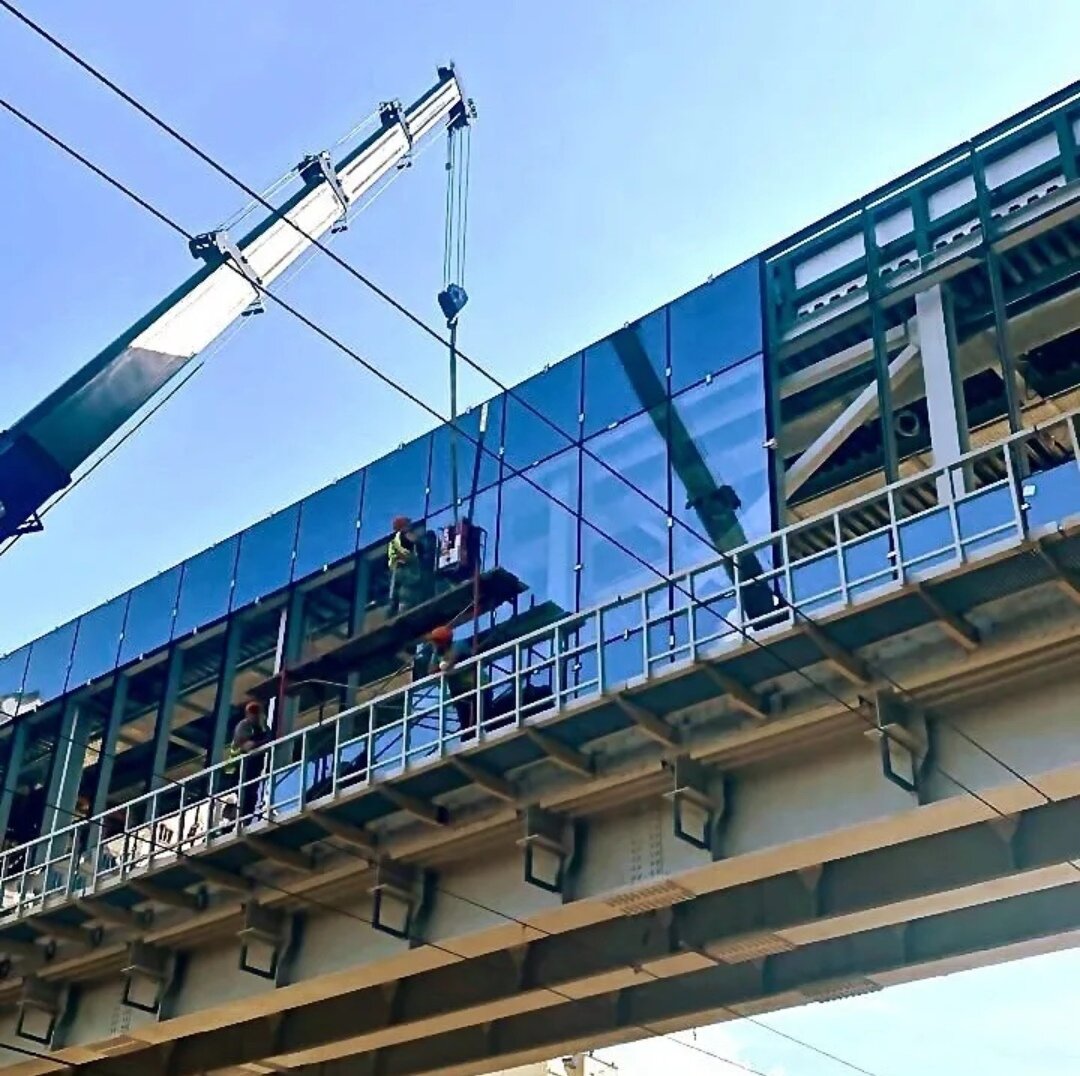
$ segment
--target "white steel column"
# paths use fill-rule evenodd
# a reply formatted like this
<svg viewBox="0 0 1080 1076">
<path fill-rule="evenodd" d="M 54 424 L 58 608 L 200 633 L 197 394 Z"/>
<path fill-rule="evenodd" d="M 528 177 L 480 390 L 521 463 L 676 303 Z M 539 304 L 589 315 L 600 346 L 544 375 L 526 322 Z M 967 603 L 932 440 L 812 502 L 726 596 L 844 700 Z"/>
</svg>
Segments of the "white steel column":
<svg viewBox="0 0 1080 1076">
<path fill-rule="evenodd" d="M 942 287 L 938 284 L 916 295 L 916 323 L 922 359 L 931 438 L 932 466 L 940 467 L 956 461 L 968 449 L 968 428 L 965 404 L 954 361 L 955 351 L 950 313 Z M 948 477 L 943 475 L 937 481 L 939 499 L 944 502 L 963 490 L 963 476 L 954 472 L 951 485 Z"/>
</svg>

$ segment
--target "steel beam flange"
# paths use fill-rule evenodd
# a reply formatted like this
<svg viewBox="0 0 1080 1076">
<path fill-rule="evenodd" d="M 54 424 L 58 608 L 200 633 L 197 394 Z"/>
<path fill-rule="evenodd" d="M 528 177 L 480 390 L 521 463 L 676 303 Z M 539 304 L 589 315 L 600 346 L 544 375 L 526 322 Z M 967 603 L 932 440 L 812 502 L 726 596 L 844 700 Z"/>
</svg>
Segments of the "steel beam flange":
<svg viewBox="0 0 1080 1076">
<path fill-rule="evenodd" d="M 244 927 L 237 933 L 241 943 L 239 967 L 242 971 L 276 982 L 283 961 L 283 957 L 291 941 L 293 926 L 293 917 L 283 910 L 264 906 L 255 901 L 248 901 L 244 907 Z"/>
<path fill-rule="evenodd" d="M 561 815 L 546 811 L 537 806 L 528 806 L 523 813 L 524 833 L 518 843 L 524 853 L 524 880 L 528 883 L 551 893 L 563 894 L 568 876 L 568 867 L 574 851 L 573 828 L 569 820 Z"/>
<path fill-rule="evenodd" d="M 714 786 L 709 769 L 700 762 L 688 756 L 679 756 L 670 764 L 673 780 L 673 789 L 664 796 L 671 801 L 675 837 L 701 850 L 713 852 L 719 824 L 726 814 L 726 797 L 722 782 L 717 790 Z"/>
</svg>

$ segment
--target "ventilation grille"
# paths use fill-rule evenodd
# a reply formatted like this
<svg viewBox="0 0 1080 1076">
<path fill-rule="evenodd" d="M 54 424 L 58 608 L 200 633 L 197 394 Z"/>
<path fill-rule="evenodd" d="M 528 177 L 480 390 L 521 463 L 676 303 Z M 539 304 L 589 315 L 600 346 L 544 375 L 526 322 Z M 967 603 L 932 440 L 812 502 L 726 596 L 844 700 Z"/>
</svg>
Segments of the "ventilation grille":
<svg viewBox="0 0 1080 1076">
<path fill-rule="evenodd" d="M 621 891 L 607 898 L 605 903 L 622 914 L 630 916 L 646 912 L 653 911 L 692 899 L 694 894 L 671 881 L 664 880 L 643 886 Z"/>
</svg>

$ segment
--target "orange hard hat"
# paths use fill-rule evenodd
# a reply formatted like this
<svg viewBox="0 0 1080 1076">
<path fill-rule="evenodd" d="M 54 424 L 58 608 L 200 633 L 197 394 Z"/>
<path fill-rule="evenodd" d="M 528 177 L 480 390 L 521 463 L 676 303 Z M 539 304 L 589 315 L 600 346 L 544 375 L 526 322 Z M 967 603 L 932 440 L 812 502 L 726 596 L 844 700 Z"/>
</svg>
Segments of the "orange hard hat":
<svg viewBox="0 0 1080 1076">
<path fill-rule="evenodd" d="M 430 632 L 429 639 L 432 643 L 439 645 L 447 644 L 451 642 L 453 638 L 453 631 L 451 627 L 447 626 L 438 626 Z"/>
<path fill-rule="evenodd" d="M 393 532 L 398 533 L 409 530 L 412 522 L 408 516 L 395 516 L 392 522 Z"/>
</svg>

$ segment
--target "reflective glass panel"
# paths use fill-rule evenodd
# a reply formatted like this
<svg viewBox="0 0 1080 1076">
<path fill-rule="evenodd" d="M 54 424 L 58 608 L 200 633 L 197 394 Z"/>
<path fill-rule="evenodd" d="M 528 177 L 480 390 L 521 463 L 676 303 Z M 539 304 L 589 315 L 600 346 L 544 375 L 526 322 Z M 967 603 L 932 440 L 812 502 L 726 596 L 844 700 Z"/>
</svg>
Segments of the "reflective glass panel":
<svg viewBox="0 0 1080 1076">
<path fill-rule="evenodd" d="M 1058 522 L 1067 516 L 1080 512 L 1080 469 L 1075 461 L 1071 460 L 1033 476 L 1023 484 L 1024 499 L 1028 505 L 1028 525 L 1034 527 Z"/>
<path fill-rule="evenodd" d="M 19 712 L 21 695 L 30 648 L 26 646 L 0 659 L 0 723 L 13 717 Z"/>
<path fill-rule="evenodd" d="M 588 437 L 629 416 L 660 404 L 667 396 L 667 311 L 665 307 L 586 349 L 584 356 L 584 436 Z"/>
<path fill-rule="evenodd" d="M 71 690 L 113 670 L 117 664 L 129 596 L 125 594 L 83 615 L 80 621 L 67 682 L 67 689 Z"/>
<path fill-rule="evenodd" d="M 149 653 L 168 642 L 170 638 L 181 572 L 181 568 L 177 566 L 146 582 L 131 592 L 120 655 L 121 664 Z"/>
<path fill-rule="evenodd" d="M 296 541 L 300 505 L 293 505 L 256 524 L 241 534 L 231 605 L 233 609 L 241 608 L 287 585 L 291 577 L 293 553 Z"/>
<path fill-rule="evenodd" d="M 485 489 L 498 481 L 500 470 L 499 451 L 502 445 L 503 398 L 499 397 L 488 404 L 474 408 L 458 418 L 459 434 L 454 438 L 450 427 L 445 425 L 435 430 L 432 436 L 432 456 L 428 509 L 430 513 L 452 503 L 452 474 L 456 469 L 458 497 L 462 502 L 467 500 L 473 484 L 474 473 L 478 475 L 477 489 Z M 487 423 L 481 440 L 481 418 Z M 452 456 L 456 457 L 456 468 L 450 466 Z M 481 442 L 483 448 L 479 450 L 476 442 Z M 487 413 L 482 415 L 486 405 Z"/>
<path fill-rule="evenodd" d="M 582 552 L 581 604 L 584 609 L 619 595 L 626 596 L 658 578 L 637 557 L 664 574 L 668 571 L 669 549 L 667 451 L 665 436 L 667 429 L 667 406 L 660 406 L 586 442 L 588 453 L 583 455 L 582 516 L 600 531 L 583 522 L 581 534 Z M 611 535 L 623 549 L 604 536 Z"/>
<path fill-rule="evenodd" d="M 77 621 L 72 621 L 32 643 L 23 692 L 23 707 L 42 704 L 60 696 L 64 692 L 76 631 Z"/>
<path fill-rule="evenodd" d="M 498 562 L 519 578 L 528 589 L 521 599 L 523 608 L 552 601 L 563 612 L 574 611 L 576 599 L 577 528 L 578 482 L 578 450 L 571 450 L 524 473 L 503 483 L 498 554 Z M 526 478 L 562 502 L 563 508 L 528 484 Z"/>
<path fill-rule="evenodd" d="M 401 514 L 417 521 L 425 516 L 431 435 L 425 435 L 373 463 L 367 468 L 363 502 L 360 545 L 364 547 L 391 533 L 393 519 Z"/>
<path fill-rule="evenodd" d="M 293 573 L 293 579 L 301 579 L 352 554 L 356 549 L 364 471 L 358 471 L 311 495 L 302 502 Z"/>
<path fill-rule="evenodd" d="M 753 259 L 734 268 L 670 304 L 671 362 L 671 392 L 677 393 L 701 380 L 763 350 L 763 336 L 759 260 Z"/>
<path fill-rule="evenodd" d="M 673 485 L 672 510 L 677 522 L 673 530 L 674 566 L 676 570 L 716 558 L 717 551 L 729 551 L 748 541 L 765 536 L 771 529 L 768 456 L 765 447 L 765 400 L 762 358 L 758 356 L 672 400 L 669 454 Z"/>
<path fill-rule="evenodd" d="M 513 469 L 520 470 L 568 448 L 571 440 L 578 441 L 580 434 L 581 388 L 582 364 L 581 355 L 574 355 L 553 366 L 513 389 L 506 401 L 505 460 Z"/>
<path fill-rule="evenodd" d="M 174 629 L 175 638 L 184 635 L 225 615 L 228 611 L 239 540 L 237 535 L 188 560 L 184 565 Z"/>
</svg>

